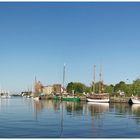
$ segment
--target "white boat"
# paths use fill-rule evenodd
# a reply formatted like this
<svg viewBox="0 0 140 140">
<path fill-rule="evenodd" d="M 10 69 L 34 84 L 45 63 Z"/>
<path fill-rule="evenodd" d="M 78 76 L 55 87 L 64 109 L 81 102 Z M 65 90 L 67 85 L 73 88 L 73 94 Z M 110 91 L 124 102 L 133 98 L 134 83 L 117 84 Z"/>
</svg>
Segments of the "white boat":
<svg viewBox="0 0 140 140">
<path fill-rule="evenodd" d="M 130 98 L 128 103 L 133 104 L 140 104 L 140 97 L 136 96 L 135 96 L 132 94 L 131 98 Z"/>
<path fill-rule="evenodd" d="M 87 98 L 87 101 L 90 102 L 103 103 L 109 103 L 109 99 L 95 99 Z"/>
<path fill-rule="evenodd" d="M 109 94 L 105 93 L 99 94 L 101 93 L 97 94 L 93 94 L 92 96 L 88 96 L 87 99 L 88 102 L 92 102 L 101 103 L 109 103 L 110 99 L 109 98 Z"/>
<path fill-rule="evenodd" d="M 3 95 L 0 97 L 3 99 L 7 98 L 7 96 Z"/>
<path fill-rule="evenodd" d="M 95 76 L 95 71 L 96 65 L 94 65 L 94 80 L 93 78 L 94 82 L 93 89 L 93 94 L 88 96 L 86 96 L 86 100 L 89 102 L 104 103 L 109 103 L 110 99 L 109 98 L 109 94 L 107 93 L 102 93 L 103 91 L 103 87 L 102 86 L 103 84 L 101 68 L 100 66 L 100 75 L 99 73 L 100 78 L 99 89 L 99 93 L 95 93 L 95 87 L 96 89 L 95 85 L 96 87 Z"/>
<path fill-rule="evenodd" d="M 0 97 L 3 99 L 11 98 L 11 96 L 10 95 L 6 96 L 7 95 L 4 95 Z"/>
<path fill-rule="evenodd" d="M 130 97 L 130 102 L 133 104 L 140 104 L 140 99 L 136 97 L 132 97 L 131 99 Z"/>
<path fill-rule="evenodd" d="M 1 90 L 0 94 L 0 98 L 4 99 L 9 98 L 11 98 L 10 94 L 9 96 L 9 91 L 3 90 L 4 91 Z"/>
</svg>

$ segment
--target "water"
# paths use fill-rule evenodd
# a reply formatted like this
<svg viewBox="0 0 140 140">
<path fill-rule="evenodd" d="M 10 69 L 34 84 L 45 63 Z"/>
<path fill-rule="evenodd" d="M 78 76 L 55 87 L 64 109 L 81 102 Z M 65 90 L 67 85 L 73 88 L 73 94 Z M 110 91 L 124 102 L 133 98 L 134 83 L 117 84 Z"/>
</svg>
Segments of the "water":
<svg viewBox="0 0 140 140">
<path fill-rule="evenodd" d="M 0 138 L 140 138 L 140 105 L 134 105 L 130 106 L 129 104 L 94 104 L 83 102 L 65 102 L 49 100 L 34 101 L 33 99 L 28 99 L 20 97 L 13 97 L 10 99 L 0 99 Z"/>
</svg>

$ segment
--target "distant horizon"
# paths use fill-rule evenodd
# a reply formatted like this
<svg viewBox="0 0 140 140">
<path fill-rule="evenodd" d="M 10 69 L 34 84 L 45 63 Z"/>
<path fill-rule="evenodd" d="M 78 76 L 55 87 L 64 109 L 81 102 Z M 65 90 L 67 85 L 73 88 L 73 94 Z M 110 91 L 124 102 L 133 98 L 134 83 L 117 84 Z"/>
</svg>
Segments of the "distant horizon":
<svg viewBox="0 0 140 140">
<path fill-rule="evenodd" d="M 62 84 L 63 80 L 63 64 L 66 63 L 66 74 L 65 83 L 74 82 L 80 82 L 89 85 L 93 80 L 93 66 L 96 65 L 96 81 L 100 80 L 99 79 L 100 65 L 102 65 L 103 80 L 105 84 L 116 84 L 121 81 L 127 83 L 131 83 L 135 80 L 140 77 L 140 67 L 139 63 L 140 55 L 140 27 L 139 29 L 140 21 L 140 2 L 0 2 L 0 62 L 1 66 L 0 73 L 0 88 L 11 91 L 22 91 L 32 87 L 34 82 L 34 76 L 45 85 L 48 85 L 58 83 Z"/>
</svg>

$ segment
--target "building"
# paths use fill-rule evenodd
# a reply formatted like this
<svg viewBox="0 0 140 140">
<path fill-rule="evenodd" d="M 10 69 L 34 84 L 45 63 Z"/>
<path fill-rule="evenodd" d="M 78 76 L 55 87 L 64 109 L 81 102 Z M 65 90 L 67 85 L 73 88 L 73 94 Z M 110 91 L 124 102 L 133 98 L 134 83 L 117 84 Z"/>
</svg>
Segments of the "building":
<svg viewBox="0 0 140 140">
<path fill-rule="evenodd" d="M 43 92 L 43 87 L 44 87 L 42 83 L 39 81 L 38 80 L 35 84 L 34 89 L 34 96 L 38 96 L 39 94 Z"/>
<path fill-rule="evenodd" d="M 54 84 L 53 87 L 53 93 L 61 93 L 61 84 Z"/>
<path fill-rule="evenodd" d="M 43 89 L 43 93 L 47 95 L 54 93 L 53 92 L 53 86 L 49 85 L 48 86 L 44 86 Z"/>
</svg>

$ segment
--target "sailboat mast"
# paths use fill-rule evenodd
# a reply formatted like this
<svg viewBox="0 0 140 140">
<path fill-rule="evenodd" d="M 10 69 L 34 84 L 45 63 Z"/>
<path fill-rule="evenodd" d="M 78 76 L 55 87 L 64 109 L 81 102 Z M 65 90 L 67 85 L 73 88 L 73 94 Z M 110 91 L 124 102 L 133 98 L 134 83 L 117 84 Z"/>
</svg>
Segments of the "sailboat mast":
<svg viewBox="0 0 140 140">
<path fill-rule="evenodd" d="M 35 78 L 33 90 L 33 96 L 35 96 L 36 92 L 36 88 L 37 80 L 35 75 Z"/>
<path fill-rule="evenodd" d="M 101 93 L 102 89 L 102 65 L 100 65 L 100 72 L 99 77 L 100 75 L 99 86 L 99 93 Z"/>
<path fill-rule="evenodd" d="M 95 93 L 95 80 L 96 76 L 95 71 L 96 73 L 95 69 L 96 71 L 96 65 L 94 65 L 94 71 L 93 82 L 94 82 L 93 85 L 93 93 Z"/>
<path fill-rule="evenodd" d="M 63 72 L 63 90 L 65 87 L 65 65 L 64 63 Z"/>
</svg>

